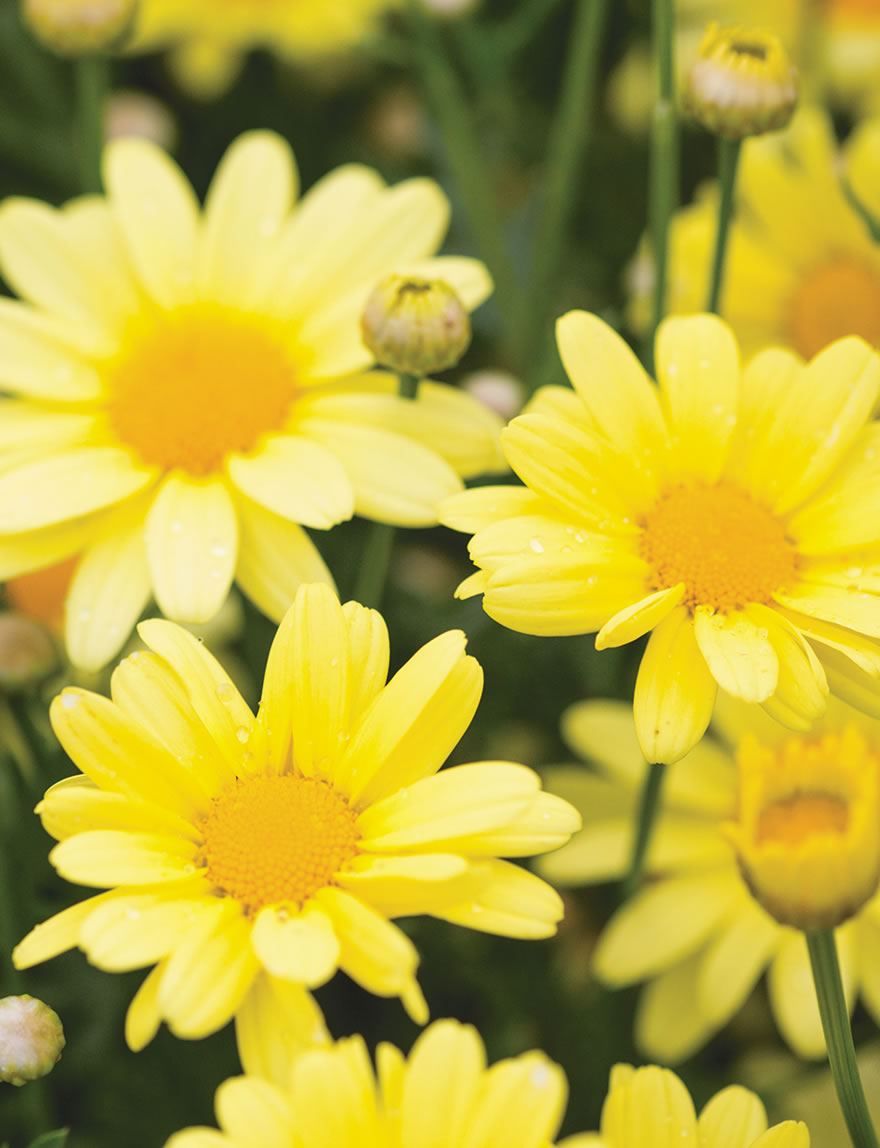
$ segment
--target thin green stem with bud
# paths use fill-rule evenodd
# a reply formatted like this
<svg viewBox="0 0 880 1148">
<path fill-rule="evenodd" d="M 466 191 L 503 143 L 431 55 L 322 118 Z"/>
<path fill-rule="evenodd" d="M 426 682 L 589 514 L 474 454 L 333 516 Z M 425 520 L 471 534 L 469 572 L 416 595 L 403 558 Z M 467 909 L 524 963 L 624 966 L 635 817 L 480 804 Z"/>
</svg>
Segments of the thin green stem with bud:
<svg viewBox="0 0 880 1148">
<path fill-rule="evenodd" d="M 101 168 L 104 139 L 104 103 L 108 85 L 109 64 L 106 58 L 96 55 L 87 55 L 79 58 L 74 62 L 76 95 L 76 147 L 80 190 L 84 193 L 98 193 L 102 191 L 102 173 Z"/>
<path fill-rule="evenodd" d="M 375 522 L 370 527 L 356 582 L 354 598 L 364 606 L 380 609 L 391 560 L 396 532 L 396 528 L 392 525 Z M 417 397 L 420 379 L 417 375 L 400 373 L 398 383 L 399 393 L 402 398 L 413 399 Z"/>
<path fill-rule="evenodd" d="M 662 786 L 666 768 L 665 763 L 653 763 L 648 766 L 640 793 L 635 832 L 628 870 L 623 880 L 623 891 L 624 899 L 628 899 L 637 892 L 643 877 L 647 854 L 661 803 Z"/>
<path fill-rule="evenodd" d="M 848 1011 L 843 990 L 835 937 L 831 929 L 805 933 L 829 1061 L 838 1098 L 854 1148 L 878 1148 L 877 1136 L 869 1113 L 856 1059 Z"/>
<path fill-rule="evenodd" d="M 652 0 L 653 43 L 659 78 L 659 93 L 653 109 L 650 140 L 649 219 L 655 274 L 652 320 L 646 347 L 646 358 L 652 360 L 654 333 L 666 311 L 669 224 L 679 201 L 679 130 L 675 103 L 674 28 L 675 7 L 674 0 Z"/>
<path fill-rule="evenodd" d="M 719 313 L 719 304 L 723 281 L 733 207 L 736 178 L 741 148 L 741 140 L 733 140 L 720 137 L 718 143 L 719 202 L 716 234 L 707 307 L 708 312 Z"/>
</svg>

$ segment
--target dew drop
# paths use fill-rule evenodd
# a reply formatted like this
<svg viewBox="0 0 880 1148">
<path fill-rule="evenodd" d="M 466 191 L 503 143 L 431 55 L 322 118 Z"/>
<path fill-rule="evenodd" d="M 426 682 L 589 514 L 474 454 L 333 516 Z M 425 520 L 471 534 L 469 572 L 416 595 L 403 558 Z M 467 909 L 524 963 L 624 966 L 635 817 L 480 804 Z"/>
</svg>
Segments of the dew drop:
<svg viewBox="0 0 880 1148">
<path fill-rule="evenodd" d="M 246 744 L 248 742 L 250 735 L 248 729 L 242 726 L 237 728 L 235 732 L 236 739 L 242 744 Z"/>
<path fill-rule="evenodd" d="M 529 543 L 530 549 L 536 554 L 540 554 L 544 552 L 545 548 L 542 542 L 537 538 L 532 538 Z"/>
<path fill-rule="evenodd" d="M 222 701 L 227 701 L 233 696 L 234 692 L 232 685 L 228 682 L 221 682 L 216 687 L 215 692 L 217 697 Z"/>
<path fill-rule="evenodd" d="M 184 531 L 184 523 L 179 520 L 175 520 L 170 523 L 169 529 L 172 534 L 182 534 Z"/>
</svg>

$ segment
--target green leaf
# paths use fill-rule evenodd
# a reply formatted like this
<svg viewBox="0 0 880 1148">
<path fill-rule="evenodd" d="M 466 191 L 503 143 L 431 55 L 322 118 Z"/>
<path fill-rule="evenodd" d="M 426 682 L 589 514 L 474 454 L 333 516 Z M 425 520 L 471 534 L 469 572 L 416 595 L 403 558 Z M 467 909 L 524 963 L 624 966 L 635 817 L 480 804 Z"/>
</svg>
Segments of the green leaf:
<svg viewBox="0 0 880 1148">
<path fill-rule="evenodd" d="M 69 1128 L 62 1128 L 42 1134 L 32 1141 L 29 1148 L 63 1148 L 66 1143 L 70 1130 Z"/>
</svg>

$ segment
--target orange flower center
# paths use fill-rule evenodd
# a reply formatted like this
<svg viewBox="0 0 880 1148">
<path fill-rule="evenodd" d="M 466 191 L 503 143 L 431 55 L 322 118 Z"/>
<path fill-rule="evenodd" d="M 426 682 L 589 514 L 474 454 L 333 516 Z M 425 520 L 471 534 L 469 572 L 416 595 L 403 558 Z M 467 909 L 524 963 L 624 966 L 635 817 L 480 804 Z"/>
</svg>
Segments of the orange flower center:
<svg viewBox="0 0 880 1148">
<path fill-rule="evenodd" d="M 803 793 L 768 806 L 760 815 L 756 833 L 758 843 L 775 842 L 787 845 L 796 846 L 820 834 L 844 835 L 849 822 L 849 810 L 846 802 L 839 797 L 815 793 Z"/>
<path fill-rule="evenodd" d="M 295 369 L 282 340 L 282 333 L 266 323 L 223 308 L 200 305 L 181 308 L 144 331 L 138 332 L 108 369 L 109 422 L 121 441 L 134 450 L 145 463 L 202 476 L 219 471 L 230 453 L 246 453 L 256 448 L 262 435 L 281 428 L 295 395 Z"/>
<path fill-rule="evenodd" d="M 80 555 L 53 565 L 10 579 L 5 585 L 7 601 L 13 609 L 41 622 L 54 632 L 60 632 L 63 627 L 64 615 L 64 602 Z"/>
<path fill-rule="evenodd" d="M 827 11 L 832 24 L 838 21 L 843 24 L 850 22 L 861 25 L 865 24 L 872 25 L 880 24 L 880 0 L 828 0 Z"/>
<path fill-rule="evenodd" d="M 226 894 L 239 900 L 250 913 L 277 903 L 303 903 L 319 889 L 329 884 L 342 867 L 357 854 L 356 815 L 343 797 L 324 781 L 289 775 L 260 775 L 238 779 L 214 799 L 213 807 L 202 823 L 203 844 L 201 853 L 208 879 Z"/>
<path fill-rule="evenodd" d="M 692 608 L 702 604 L 724 612 L 751 603 L 768 603 L 773 593 L 789 583 L 795 571 L 796 556 L 780 522 L 769 511 L 733 485 L 720 484 L 715 486 L 677 486 L 660 499 L 645 519 L 640 553 L 653 569 L 657 590 L 685 583 L 685 603 Z"/>
<path fill-rule="evenodd" d="M 874 347 L 880 347 L 880 274 L 868 265 L 847 257 L 833 259 L 808 273 L 794 296 L 788 318 L 788 336 L 791 343 L 802 356 L 808 359 L 829 344 L 846 335 L 859 335 Z"/>
</svg>

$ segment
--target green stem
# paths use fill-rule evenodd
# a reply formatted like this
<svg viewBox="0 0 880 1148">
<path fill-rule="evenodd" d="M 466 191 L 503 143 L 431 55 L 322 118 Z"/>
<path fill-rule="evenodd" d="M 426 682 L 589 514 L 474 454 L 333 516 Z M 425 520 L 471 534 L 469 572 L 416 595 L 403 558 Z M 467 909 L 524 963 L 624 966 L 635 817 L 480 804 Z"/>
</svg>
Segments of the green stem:
<svg viewBox="0 0 880 1148">
<path fill-rule="evenodd" d="M 878 1141 L 869 1113 L 856 1059 L 849 1018 L 842 985 L 834 931 L 824 930 L 807 933 L 806 938 L 831 1070 L 838 1098 L 854 1148 L 878 1148 Z"/>
<path fill-rule="evenodd" d="M 499 27 L 494 38 L 496 51 L 506 56 L 513 56 L 533 41 L 538 34 L 542 25 L 549 17 L 559 0 L 521 0 L 515 12 Z"/>
<path fill-rule="evenodd" d="M 396 531 L 393 525 L 376 522 L 370 526 L 356 581 L 354 598 L 363 605 L 378 609 L 381 605 L 392 555 Z M 400 373 L 398 383 L 399 393 L 402 398 L 413 399 L 417 397 L 420 379 L 416 375 Z"/>
<path fill-rule="evenodd" d="M 637 892 L 642 880 L 647 853 L 659 809 L 663 781 L 666 767 L 664 763 L 654 763 L 649 766 L 645 776 L 639 800 L 636 830 L 628 870 L 623 882 L 624 899 L 628 899 Z"/>
<path fill-rule="evenodd" d="M 717 226 L 707 310 L 715 313 L 719 313 L 719 303 L 723 280 L 738 163 L 741 149 L 741 141 L 718 138 L 718 167 L 720 191 Z"/>
<path fill-rule="evenodd" d="M 650 145 L 649 208 L 651 239 L 655 271 L 653 315 L 647 346 L 647 358 L 652 358 L 654 333 L 665 313 L 666 303 L 669 223 L 679 201 L 679 138 L 675 99 L 674 46 L 674 27 L 675 7 L 674 0 L 652 0 L 654 50 L 657 61 L 659 77 L 659 94 L 653 110 Z"/>
<path fill-rule="evenodd" d="M 578 177 L 591 138 L 603 36 L 608 10 L 608 0 L 577 0 L 558 106 L 552 126 L 546 159 L 546 189 L 535 241 L 534 304 L 530 347 L 543 333 L 547 300 L 552 297 L 552 287 L 581 182 Z"/>
<path fill-rule="evenodd" d="M 75 63 L 76 95 L 77 155 L 78 159 L 80 190 L 86 193 L 100 193 L 102 189 L 101 161 L 104 139 L 104 102 L 108 84 L 108 63 L 105 58 L 93 55 L 80 57 Z"/>
<path fill-rule="evenodd" d="M 508 341 L 517 348 L 522 337 L 522 318 L 525 301 L 514 271 L 484 159 L 484 148 L 459 79 L 447 58 L 435 28 L 428 18 L 419 0 L 410 0 L 409 11 L 414 35 L 416 55 L 429 104 L 439 127 L 453 177 L 471 233 L 473 241 L 493 276 L 497 303 L 505 323 Z"/>
</svg>

